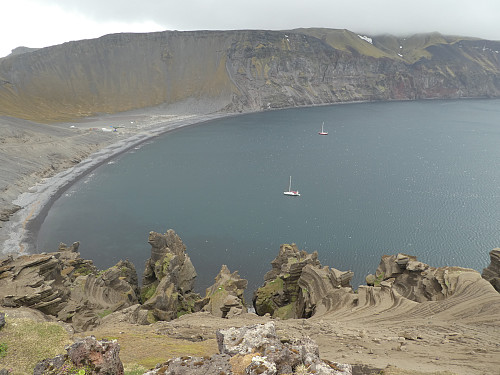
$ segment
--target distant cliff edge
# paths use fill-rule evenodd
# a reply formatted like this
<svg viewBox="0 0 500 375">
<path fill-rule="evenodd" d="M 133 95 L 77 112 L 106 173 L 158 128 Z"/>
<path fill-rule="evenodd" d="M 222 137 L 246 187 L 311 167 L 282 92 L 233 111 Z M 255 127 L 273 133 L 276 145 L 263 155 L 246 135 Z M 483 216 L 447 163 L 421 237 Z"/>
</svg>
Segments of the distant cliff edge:
<svg viewBox="0 0 500 375">
<path fill-rule="evenodd" d="M 298 29 L 287 31 L 170 31 L 140 34 L 112 34 L 96 39 L 77 41 L 40 49 L 27 49 L 0 59 L 0 115 L 44 122 L 64 121 L 99 113 L 111 113 L 178 102 L 189 98 L 216 100 L 229 112 L 252 111 L 353 101 L 382 100 L 405 100 L 433 98 L 500 97 L 500 42 L 470 38 L 444 36 L 437 33 L 416 35 L 404 38 L 387 35 L 370 37 L 345 30 L 323 29 Z"/>
</svg>

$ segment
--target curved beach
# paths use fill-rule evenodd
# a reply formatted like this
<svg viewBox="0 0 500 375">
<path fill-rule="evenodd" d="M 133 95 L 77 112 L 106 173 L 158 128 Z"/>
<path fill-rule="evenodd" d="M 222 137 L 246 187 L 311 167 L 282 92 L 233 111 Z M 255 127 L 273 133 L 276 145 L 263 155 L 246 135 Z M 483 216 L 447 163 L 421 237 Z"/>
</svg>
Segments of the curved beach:
<svg viewBox="0 0 500 375">
<path fill-rule="evenodd" d="M 93 147 L 98 149 L 72 167 L 64 168 L 65 163 L 60 163 L 64 166 L 53 175 L 45 177 L 40 171 L 35 171 L 27 178 L 16 176 L 11 169 L 3 174 L 3 184 L 7 186 L 2 191 L 2 203 L 20 207 L 0 228 L 0 255 L 18 255 L 36 252 L 36 234 L 53 202 L 74 182 L 110 159 L 159 135 L 179 128 L 233 115 L 229 113 L 219 112 L 216 105 L 191 101 L 170 106 L 151 108 L 110 115 L 95 116 L 78 122 L 59 124 L 54 126 L 66 129 L 71 129 L 77 136 L 63 136 L 57 142 L 68 151 L 65 156 L 71 158 L 75 157 L 71 151 L 74 139 L 85 137 L 102 137 L 98 142 L 91 140 Z M 25 156 L 24 164 L 42 157 L 43 150 L 37 148 L 37 138 L 18 147 L 3 147 L 2 158 L 14 158 L 20 153 Z M 20 193 L 13 199 L 9 199 L 13 191 Z M 8 138 L 2 144 L 9 146 L 12 142 Z"/>
</svg>

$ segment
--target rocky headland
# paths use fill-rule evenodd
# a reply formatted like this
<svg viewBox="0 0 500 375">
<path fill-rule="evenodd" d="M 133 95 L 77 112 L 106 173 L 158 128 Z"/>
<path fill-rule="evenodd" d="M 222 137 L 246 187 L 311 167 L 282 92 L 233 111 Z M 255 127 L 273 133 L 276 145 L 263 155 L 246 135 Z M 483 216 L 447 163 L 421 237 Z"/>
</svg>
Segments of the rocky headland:
<svg viewBox="0 0 500 375">
<path fill-rule="evenodd" d="M 78 252 L 78 243 L 68 246 L 62 244 L 56 252 L 3 258 L 0 262 L 0 310 L 15 317 L 17 311 L 27 310 L 40 312 L 45 319 L 63 324 L 77 342 L 65 354 L 37 365 L 37 374 L 58 373 L 44 371 L 55 366 L 91 367 L 95 373 L 123 373 L 116 343 L 97 342 L 88 335 L 100 336 L 100 332 L 118 331 L 154 332 L 158 335 L 196 343 L 215 340 L 219 350 L 208 357 L 184 356 L 161 363 L 148 374 L 219 373 L 213 369 L 222 368 L 227 373 L 291 373 L 306 368 L 318 374 L 340 374 L 373 373 L 391 365 L 401 369 L 430 371 L 447 370 L 457 374 L 494 374 L 499 367 L 500 297 L 494 286 L 499 277 L 499 248 L 491 251 L 491 265 L 482 272 L 487 279 L 474 270 L 458 267 L 432 267 L 407 254 L 384 256 L 374 274 L 366 276 L 367 284 L 354 291 L 350 284 L 352 273 L 321 265 L 315 253 L 309 254 L 292 244 L 283 244 L 265 277 L 264 284 L 254 292 L 252 308 L 256 313 L 249 312 L 243 298 L 247 282 L 223 265 L 212 286 L 208 288 L 204 297 L 193 292 L 196 273 L 180 237 L 171 229 L 164 234 L 150 232 L 151 256 L 146 264 L 141 287 L 133 264 L 123 260 L 107 270 L 98 271 L 91 261 L 82 259 Z M 109 366 L 103 357 L 114 358 L 113 371 L 98 370 L 104 365 L 90 364 L 95 349 Z"/>
</svg>

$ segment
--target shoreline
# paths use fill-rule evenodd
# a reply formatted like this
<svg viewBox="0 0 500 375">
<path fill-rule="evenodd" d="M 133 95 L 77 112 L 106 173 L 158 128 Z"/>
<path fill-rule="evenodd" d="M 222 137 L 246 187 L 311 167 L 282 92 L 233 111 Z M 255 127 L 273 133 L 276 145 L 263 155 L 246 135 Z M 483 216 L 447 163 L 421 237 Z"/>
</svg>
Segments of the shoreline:
<svg viewBox="0 0 500 375">
<path fill-rule="evenodd" d="M 113 158 L 129 150 L 158 136 L 184 127 L 196 125 L 213 120 L 254 113 L 259 111 L 225 112 L 223 108 L 228 104 L 216 101 L 212 102 L 195 99 L 187 99 L 186 101 L 110 114 L 99 114 L 60 124 L 71 128 L 100 130 L 105 125 L 113 127 L 110 123 L 121 125 L 126 121 L 127 126 L 118 126 L 118 134 L 126 136 L 103 146 L 75 165 L 64 169 L 52 176 L 47 178 L 40 177 L 34 185 L 23 188 L 24 192 L 19 193 L 10 203 L 22 207 L 17 211 L 9 216 L 9 220 L 0 225 L 0 257 L 15 256 L 37 253 L 36 235 L 52 205 L 68 187 L 101 165 Z M 328 103 L 306 107 L 364 103 L 370 101 L 345 101 L 347 102 Z M 289 108 L 280 108 L 274 110 L 291 109 Z"/>
<path fill-rule="evenodd" d="M 229 113 L 216 111 L 208 113 L 195 113 L 183 115 L 159 115 L 159 120 L 152 120 L 153 123 L 145 124 L 140 121 L 130 121 L 139 115 L 151 119 L 155 110 L 146 109 L 123 113 L 86 118 L 74 123 L 67 123 L 73 127 L 87 128 L 92 125 L 99 127 L 101 123 L 109 123 L 112 118 L 125 119 L 135 126 L 125 129 L 125 136 L 101 148 L 74 166 L 63 170 L 48 178 L 43 178 L 24 192 L 17 196 L 11 203 L 21 207 L 18 211 L 11 215 L 0 229 L 0 233 L 7 238 L 0 242 L 0 257 L 9 256 L 16 256 L 37 253 L 36 235 L 53 203 L 74 183 L 101 165 L 121 154 L 158 136 L 184 127 L 201 124 L 212 120 L 239 115 L 241 113 Z M 114 129 L 120 133 L 122 129 Z"/>
<path fill-rule="evenodd" d="M 188 126 L 198 125 L 212 120 L 254 113 L 258 111 L 230 112 L 224 112 L 222 103 L 214 102 L 205 102 L 201 100 L 189 99 L 183 102 L 154 107 L 137 109 L 113 114 L 98 114 L 59 125 L 72 128 L 100 130 L 105 125 L 115 128 L 121 138 L 113 141 L 103 146 L 75 165 L 64 169 L 52 176 L 47 178 L 39 177 L 35 185 L 24 187 L 19 195 L 9 202 L 22 207 L 0 225 L 0 258 L 9 255 L 15 256 L 29 254 L 37 252 L 36 235 L 52 205 L 68 187 L 101 165 L 121 154 L 160 135 Z M 307 107 L 365 103 L 371 101 L 348 101 L 344 102 L 316 105 Z M 114 126 L 109 124 L 121 125 L 124 121 L 130 124 L 126 126 Z M 112 130 L 107 130 L 108 136 Z M 441 100 L 439 99 L 424 99 L 428 100 Z M 482 98 L 471 98 L 465 100 L 476 99 Z M 280 108 L 279 110 L 291 108 Z"/>
</svg>

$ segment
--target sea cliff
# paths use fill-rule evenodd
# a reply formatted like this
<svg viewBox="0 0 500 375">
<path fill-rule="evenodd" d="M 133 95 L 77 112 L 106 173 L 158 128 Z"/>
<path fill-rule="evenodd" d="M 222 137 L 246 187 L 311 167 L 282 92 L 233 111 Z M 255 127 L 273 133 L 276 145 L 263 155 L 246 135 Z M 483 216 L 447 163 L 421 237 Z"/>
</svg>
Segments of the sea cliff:
<svg viewBox="0 0 500 375">
<path fill-rule="evenodd" d="M 0 115 L 46 122 L 67 120 L 99 113 L 112 113 L 176 102 L 194 97 L 218 101 L 227 111 L 238 112 L 366 100 L 405 100 L 435 98 L 494 97 L 500 96 L 500 42 L 461 37 L 444 36 L 437 33 L 411 36 L 403 38 L 388 35 L 368 37 L 345 30 L 321 29 L 298 29 L 285 31 L 242 30 L 238 31 L 170 31 L 142 34 L 113 34 L 96 39 L 71 42 L 56 46 L 14 54 L 0 60 Z"/>
</svg>

